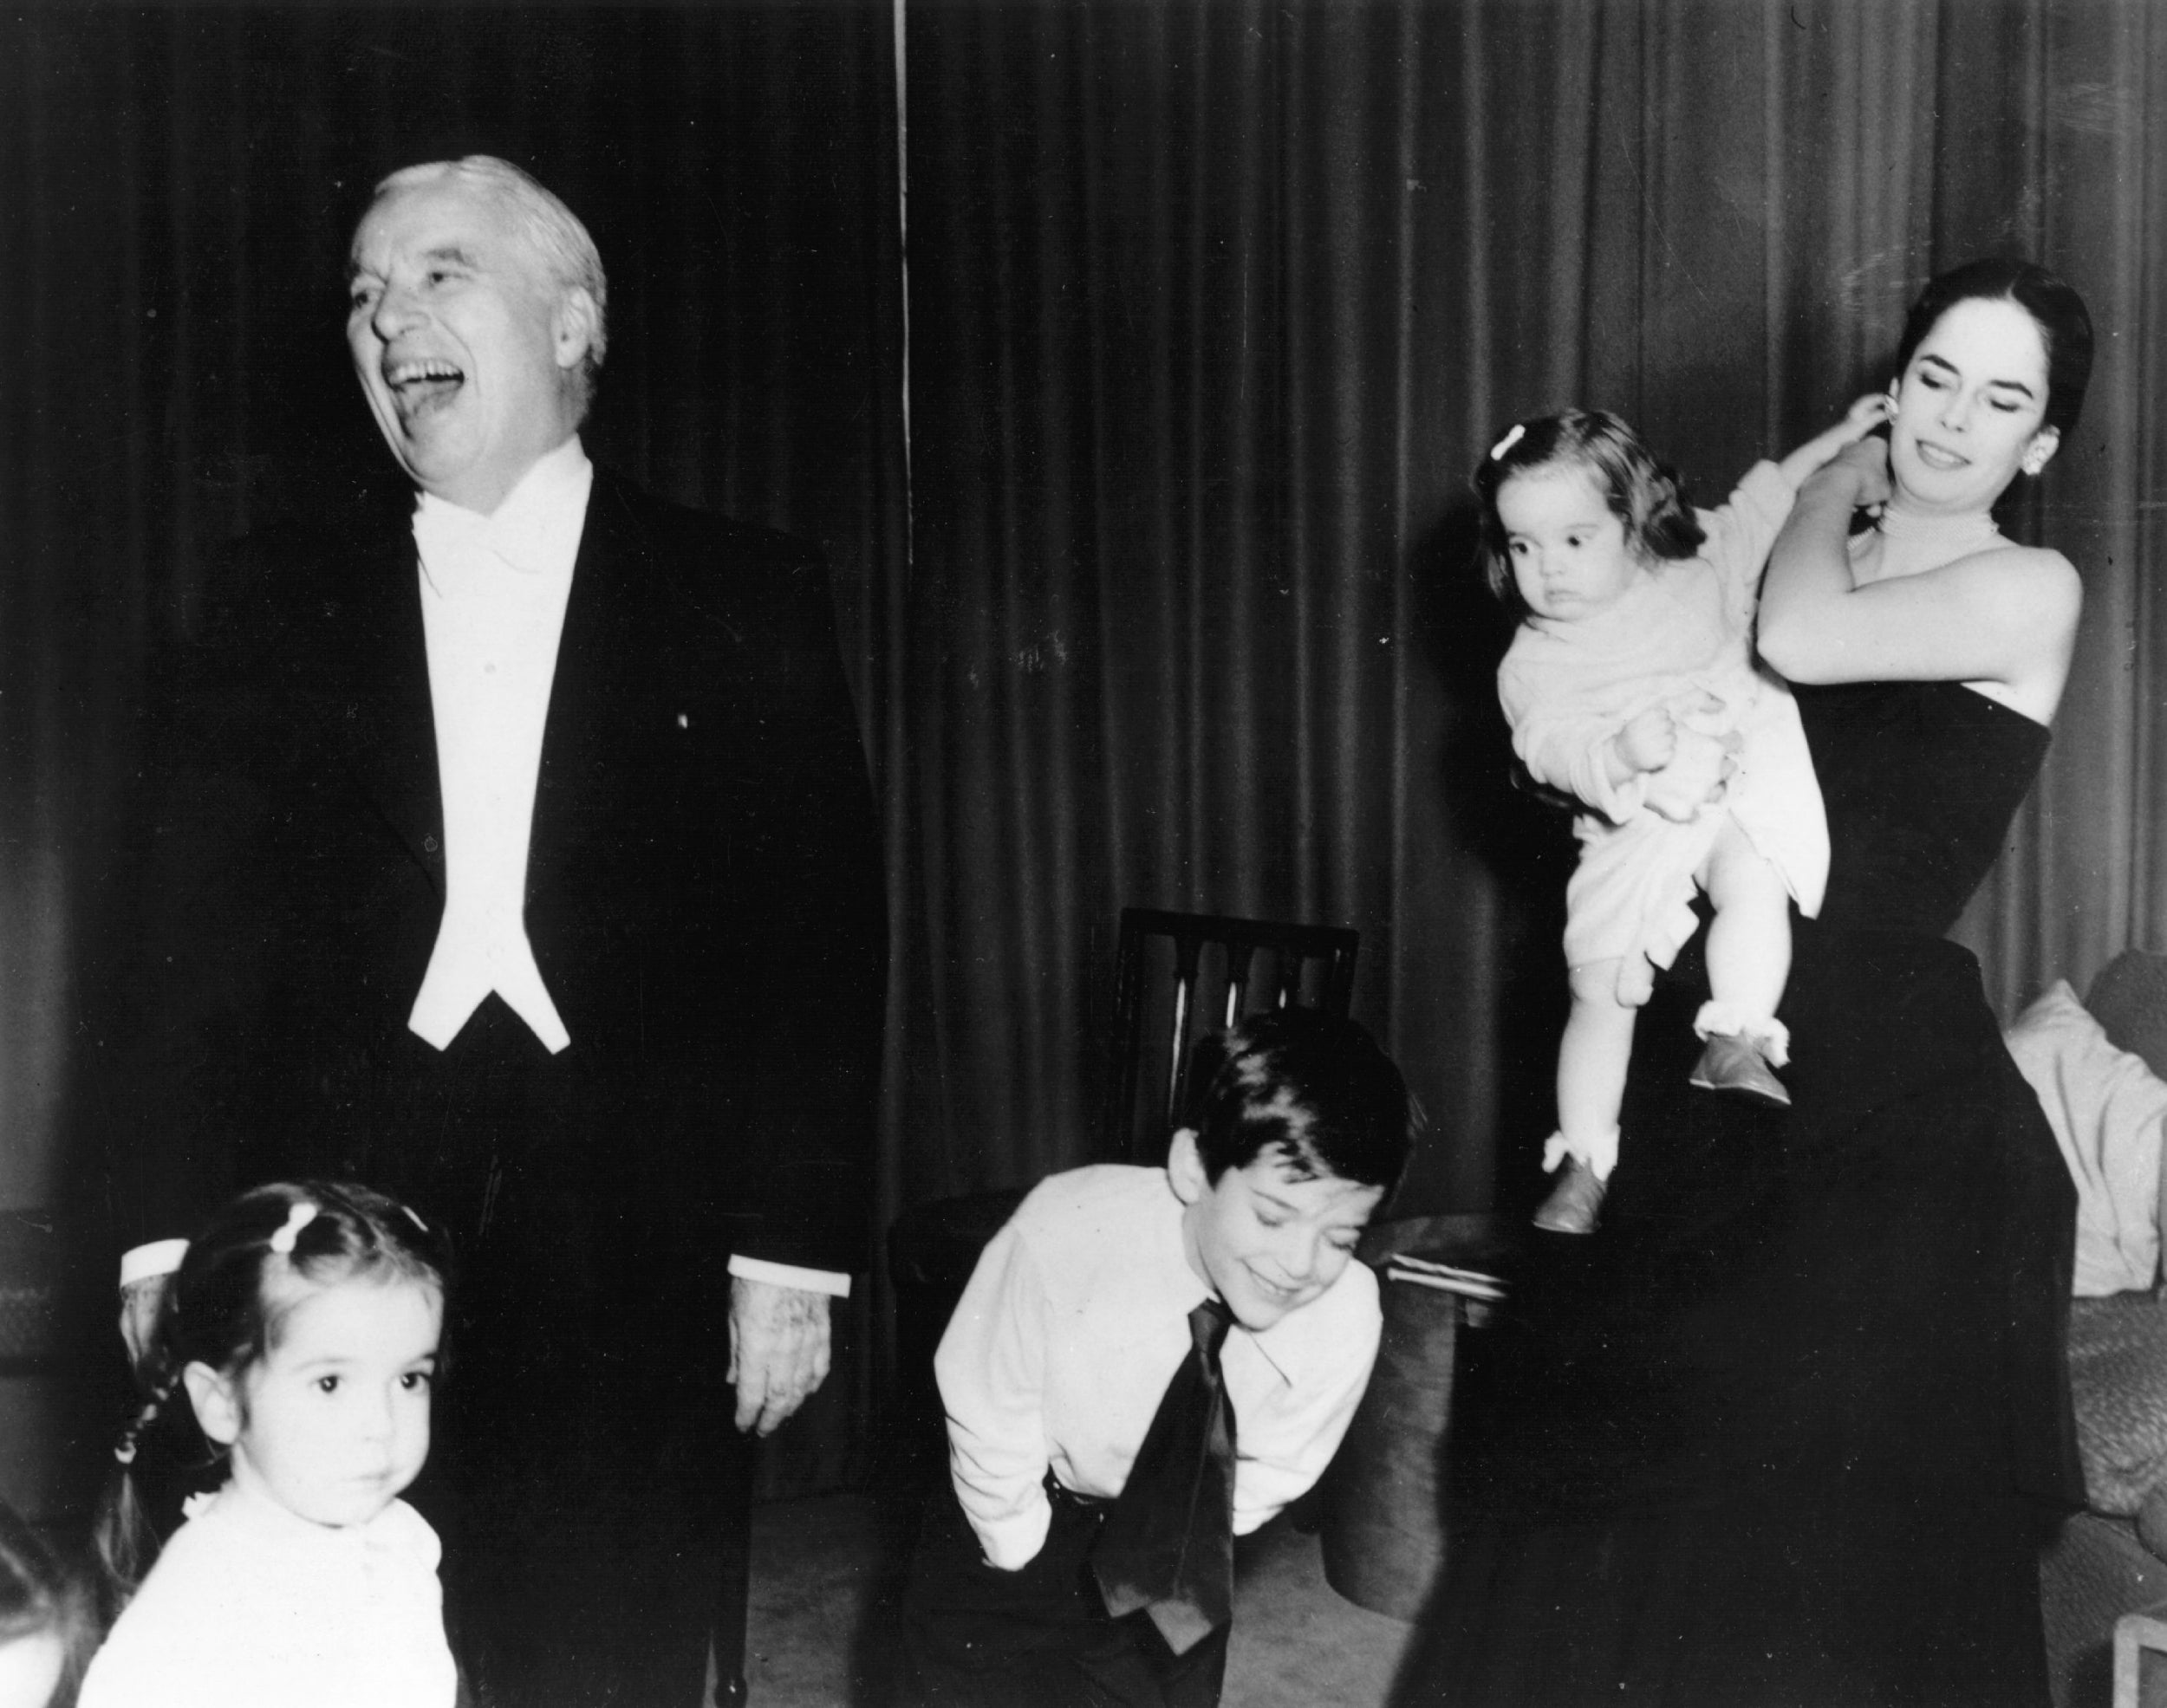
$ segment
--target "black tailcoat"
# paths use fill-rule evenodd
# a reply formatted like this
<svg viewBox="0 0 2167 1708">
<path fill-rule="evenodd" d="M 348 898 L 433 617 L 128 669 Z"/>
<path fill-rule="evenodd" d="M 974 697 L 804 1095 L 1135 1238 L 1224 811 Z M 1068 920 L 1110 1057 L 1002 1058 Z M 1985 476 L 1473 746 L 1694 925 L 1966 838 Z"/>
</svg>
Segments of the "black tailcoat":
<svg viewBox="0 0 2167 1708">
<path fill-rule="evenodd" d="M 444 1053 L 407 1030 L 443 908 L 446 853 L 409 495 L 244 542 L 207 595 L 204 624 L 152 695 L 142 802 L 88 987 L 75 1107 L 79 1146 L 115 1247 L 189 1231 L 237 1188 L 269 1177 L 351 1177 L 400 1194 L 450 1230 L 459 1259 L 452 1379 L 439 1410 L 493 1481 L 485 1498 L 498 1538 L 548 1540 L 547 1489 L 639 1529 L 642 1508 L 690 1500 L 654 1470 L 726 1407 L 720 1315 L 731 1252 L 846 1272 L 866 1265 L 886 938 L 876 823 L 819 554 L 790 539 L 662 503 L 597 468 L 552 686 L 532 828 L 525 919 L 539 968 L 572 1039 L 556 1058 L 492 996 Z"/>
</svg>

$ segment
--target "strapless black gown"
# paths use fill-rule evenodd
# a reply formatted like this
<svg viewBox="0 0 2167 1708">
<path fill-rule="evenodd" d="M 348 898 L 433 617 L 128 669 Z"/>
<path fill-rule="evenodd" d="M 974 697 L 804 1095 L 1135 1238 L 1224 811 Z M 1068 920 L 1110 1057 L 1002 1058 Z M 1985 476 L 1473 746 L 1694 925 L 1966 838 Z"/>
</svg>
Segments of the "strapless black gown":
<svg viewBox="0 0 2167 1708">
<path fill-rule="evenodd" d="M 1993 862 L 2047 745 L 2045 729 L 1957 684 L 1873 684 L 1798 691 L 1831 822 L 1832 869 L 1822 919 L 1795 922 L 1795 961 L 1782 1012 L 1793 1039 L 1788 1113 L 1689 1088 L 1703 972 L 1689 950 L 1642 1016 L 1604 1228 L 1586 1240 L 1542 1236 L 1506 1315 L 1471 1337 L 1454 1433 L 1447 1577 L 1403 1673 L 1399 1703 L 1554 1708 L 1596 1704 L 1676 1708 L 2040 1708 L 2047 1700 L 2036 1553 L 2053 1521 L 2082 1497 L 2062 1354 L 2073 1251 L 2074 1192 L 2035 1099 L 2006 1054 L 1971 954 L 1942 938 Z"/>
</svg>

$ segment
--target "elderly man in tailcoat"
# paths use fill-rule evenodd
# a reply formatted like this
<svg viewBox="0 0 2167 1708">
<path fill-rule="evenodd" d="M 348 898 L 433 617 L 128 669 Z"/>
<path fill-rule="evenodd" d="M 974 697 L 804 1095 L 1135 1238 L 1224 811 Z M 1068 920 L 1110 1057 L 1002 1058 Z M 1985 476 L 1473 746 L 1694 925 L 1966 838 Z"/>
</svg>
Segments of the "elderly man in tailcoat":
<svg viewBox="0 0 2167 1708">
<path fill-rule="evenodd" d="M 133 880 L 142 902 L 93 980 L 111 999 L 86 1035 L 102 1193 L 123 1247 L 123 1325 L 138 1334 L 191 1224 L 234 1188 L 269 1177 L 350 1176 L 397 1192 L 449 1232 L 458 1259 L 437 1461 L 418 1497 L 444 1528 L 452 1634 L 482 1703 L 695 1705 L 713 1638 L 726 1698 L 737 1691 L 741 1631 L 717 1631 L 718 1583 L 742 1556 L 749 1437 L 775 1429 L 826 1374 L 830 1304 L 865 1262 L 885 938 L 876 825 L 820 555 L 791 539 L 662 503 L 589 459 L 577 434 L 606 347 L 606 279 L 589 233 L 556 196 L 505 162 L 474 157 L 405 169 L 381 185 L 352 241 L 348 338 L 367 403 L 405 479 L 383 503 L 246 541 L 207 598 L 203 631 L 161 685 Z"/>
</svg>

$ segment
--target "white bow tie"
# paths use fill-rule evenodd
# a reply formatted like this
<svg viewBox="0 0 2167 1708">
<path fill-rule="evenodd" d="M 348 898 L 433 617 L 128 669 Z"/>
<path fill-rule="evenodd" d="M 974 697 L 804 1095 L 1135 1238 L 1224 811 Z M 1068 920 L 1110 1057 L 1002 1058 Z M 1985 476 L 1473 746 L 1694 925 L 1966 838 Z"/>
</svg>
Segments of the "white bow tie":
<svg viewBox="0 0 2167 1708">
<path fill-rule="evenodd" d="M 523 575 L 537 574 L 537 542 L 524 536 L 532 530 L 520 528 L 516 518 L 484 516 L 425 493 L 414 511 L 413 528 L 418 549 L 433 579 L 476 572 L 492 561 Z"/>
</svg>

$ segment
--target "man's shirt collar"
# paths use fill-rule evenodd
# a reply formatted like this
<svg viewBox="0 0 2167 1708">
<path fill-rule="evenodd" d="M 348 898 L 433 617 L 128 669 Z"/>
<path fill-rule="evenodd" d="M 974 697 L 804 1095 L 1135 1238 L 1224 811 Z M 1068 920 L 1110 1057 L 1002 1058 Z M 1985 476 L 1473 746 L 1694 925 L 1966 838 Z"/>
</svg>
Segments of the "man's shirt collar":
<svg viewBox="0 0 2167 1708">
<path fill-rule="evenodd" d="M 527 574 L 569 573 L 571 554 L 564 542 L 576 542 L 592 484 L 593 468 L 576 432 L 532 464 L 494 512 L 486 516 L 425 492 L 418 495 L 413 523 L 416 539 L 421 546 L 425 575 L 433 557 L 441 562 L 443 547 L 462 553 L 485 549 L 514 569 Z"/>
</svg>

